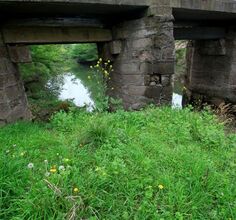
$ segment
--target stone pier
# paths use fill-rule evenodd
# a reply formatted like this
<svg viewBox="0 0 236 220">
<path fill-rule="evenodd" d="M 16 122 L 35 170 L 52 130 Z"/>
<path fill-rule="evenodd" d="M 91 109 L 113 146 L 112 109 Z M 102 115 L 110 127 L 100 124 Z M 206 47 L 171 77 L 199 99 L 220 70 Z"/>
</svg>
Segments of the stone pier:
<svg viewBox="0 0 236 220">
<path fill-rule="evenodd" d="M 188 47 L 187 54 L 187 70 L 186 87 L 187 89 L 184 102 L 189 103 L 196 105 L 200 105 L 205 102 L 213 104 L 218 105 L 223 102 L 236 104 L 236 30 L 230 28 L 227 35 L 224 39 L 214 40 L 199 40 L 190 42 Z"/>
<path fill-rule="evenodd" d="M 0 31 L 0 126 L 9 123 L 14 122 L 21 119 L 30 119 L 31 115 L 28 106 L 27 100 L 22 81 L 21 81 L 19 72 L 16 64 L 11 61 L 10 57 L 8 47 L 5 45 Z"/>
<path fill-rule="evenodd" d="M 123 22 L 113 27 L 113 42 L 104 45 L 103 54 L 110 48 L 110 56 L 105 57 L 112 59 L 114 67 L 114 72 L 112 72 L 110 86 L 110 90 L 109 94 L 114 97 L 122 100 L 125 109 L 137 110 L 151 103 L 158 105 L 167 104 L 171 103 L 173 89 L 172 86 L 172 76 L 174 73 L 174 51 L 173 22 L 173 18 L 171 14 L 167 16 L 161 15 L 157 15 L 155 9 L 148 11 L 147 16 L 137 19 Z"/>
<path fill-rule="evenodd" d="M 217 102 L 223 101 L 236 103 L 236 32 L 235 28 L 236 14 L 236 0 L 195 0 L 191 1 L 177 0 L 53 0 L 5 0 L 0 2 L 0 88 L 0 124 L 4 124 L 22 119 L 29 119 L 30 115 L 24 90 L 17 68 L 16 61 L 21 57 L 25 50 L 23 45 L 38 44 L 69 43 L 98 43 L 100 56 L 112 60 L 114 71 L 111 75 L 109 95 L 122 100 L 125 109 L 137 110 L 151 103 L 158 105 L 170 104 L 172 97 L 172 77 L 174 73 L 175 59 L 175 49 L 174 40 L 192 40 L 188 50 L 188 72 L 186 82 L 187 91 L 186 102 L 210 100 Z"/>
</svg>

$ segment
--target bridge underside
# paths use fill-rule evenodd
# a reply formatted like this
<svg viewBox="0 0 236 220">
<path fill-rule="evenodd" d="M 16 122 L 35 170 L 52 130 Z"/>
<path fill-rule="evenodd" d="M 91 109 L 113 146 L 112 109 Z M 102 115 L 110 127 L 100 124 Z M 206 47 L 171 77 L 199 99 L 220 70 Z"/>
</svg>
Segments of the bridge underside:
<svg viewBox="0 0 236 220">
<path fill-rule="evenodd" d="M 66 43 L 97 42 L 99 50 L 99 55 L 104 58 L 112 60 L 114 68 L 111 78 L 109 95 L 122 99 L 125 109 L 139 109 L 150 103 L 161 105 L 171 103 L 173 90 L 172 85 L 172 79 L 175 69 L 175 39 L 192 40 L 188 51 L 187 97 L 190 102 L 197 94 L 211 97 L 216 96 L 236 103 L 235 95 L 236 43 L 235 29 L 236 11 L 225 5 L 222 10 L 216 3 L 217 10 L 211 9 L 213 0 L 206 0 L 204 7 L 200 8 L 201 5 L 196 4 L 195 8 L 183 1 L 175 0 L 171 7 L 167 1 L 141 0 L 125 0 L 121 1 L 115 0 L 70 0 L 66 1 L 60 0 L 51 1 L 47 0 L 28 0 L 8 1 L 0 1 L 0 124 L 4 124 L 21 119 L 29 119 L 30 115 L 24 90 L 17 67 L 17 62 L 30 62 L 30 57 L 26 45 L 31 44 Z"/>
</svg>

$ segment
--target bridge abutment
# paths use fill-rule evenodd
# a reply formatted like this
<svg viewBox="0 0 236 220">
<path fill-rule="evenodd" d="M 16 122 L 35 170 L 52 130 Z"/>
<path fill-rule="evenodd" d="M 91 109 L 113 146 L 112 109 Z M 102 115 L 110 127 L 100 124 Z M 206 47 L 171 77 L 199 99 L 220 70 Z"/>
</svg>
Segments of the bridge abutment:
<svg viewBox="0 0 236 220">
<path fill-rule="evenodd" d="M 0 31 L 0 126 L 9 123 L 14 122 L 18 120 L 23 119 L 27 120 L 31 118 L 31 115 L 28 106 L 27 99 L 25 93 L 23 84 L 20 78 L 20 75 L 16 64 L 11 61 L 7 45 L 5 44 Z"/>
<path fill-rule="evenodd" d="M 122 100 L 125 109 L 131 109 L 136 110 L 142 108 L 148 104 L 153 103 L 158 105 L 171 103 L 173 89 L 172 88 L 172 76 L 174 73 L 174 47 L 173 27 L 172 16 L 156 16 L 152 15 L 138 19 L 123 22 L 113 28 L 113 43 L 105 45 L 105 48 L 112 46 L 111 50 L 114 67 L 114 71 L 111 75 L 110 90 L 109 94 L 114 97 Z"/>
<path fill-rule="evenodd" d="M 215 40 L 199 40 L 190 42 L 187 51 L 187 69 L 186 86 L 187 90 L 185 91 L 184 104 L 200 105 L 204 103 L 208 103 L 218 105 L 223 102 L 236 103 L 236 30 L 231 29 L 228 33 L 225 39 Z"/>
</svg>

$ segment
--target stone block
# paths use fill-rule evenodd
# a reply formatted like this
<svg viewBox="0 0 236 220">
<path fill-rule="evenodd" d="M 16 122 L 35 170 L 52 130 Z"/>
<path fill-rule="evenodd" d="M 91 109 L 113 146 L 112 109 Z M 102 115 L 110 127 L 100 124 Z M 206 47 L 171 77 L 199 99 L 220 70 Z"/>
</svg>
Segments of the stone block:
<svg viewBox="0 0 236 220">
<path fill-rule="evenodd" d="M 9 100 L 12 100 L 19 99 L 21 95 L 19 92 L 20 92 L 18 87 L 19 86 L 16 85 L 12 86 L 5 88 L 6 96 Z"/>
<path fill-rule="evenodd" d="M 150 65 L 149 69 L 153 72 L 152 73 L 156 74 L 165 75 L 169 75 L 174 74 L 175 70 L 175 66 L 174 62 L 160 62 L 158 63 L 150 64 Z"/>
<path fill-rule="evenodd" d="M 141 86 L 145 85 L 145 83 L 146 77 L 140 74 L 141 75 L 126 75 L 114 74 L 114 77 L 113 75 L 112 80 L 116 82 L 116 84 L 118 83 L 122 85 L 134 85 Z"/>
<path fill-rule="evenodd" d="M 1 103 L 0 101 L 0 119 L 3 120 L 7 118 L 9 113 L 10 113 L 10 109 L 8 103 L 7 102 Z"/>
<path fill-rule="evenodd" d="M 0 90 L 0 103 L 3 103 L 5 100 L 5 91 L 4 90 Z M 1 79 L 0 78 L 0 80 L 1 80 Z M 1 87 L 0 86 L 0 88 L 1 88 Z"/>
<path fill-rule="evenodd" d="M 167 86 L 163 87 L 161 97 L 161 104 L 171 104 L 172 100 L 173 93 L 173 89 L 172 85 Z"/>
<path fill-rule="evenodd" d="M 112 55 L 116 55 L 121 53 L 122 47 L 122 41 L 118 40 L 114 41 L 113 40 L 110 44 L 110 51 Z"/>
<path fill-rule="evenodd" d="M 161 93 L 162 89 L 162 86 L 160 85 L 156 85 L 154 86 L 149 86 L 146 88 L 145 95 L 146 97 L 156 100 L 160 100 Z"/>
<path fill-rule="evenodd" d="M 18 46 L 8 46 L 9 55 L 12 62 L 17 63 L 28 63 L 32 62 L 32 59 L 30 51 L 28 47 L 29 46 L 16 45 Z"/>
<path fill-rule="evenodd" d="M 157 16 L 159 17 L 159 21 L 161 22 L 172 21 L 174 20 L 174 18 L 172 14 L 172 8 L 167 6 L 152 6 L 151 8 L 150 6 L 147 12 L 147 16 Z"/>
<path fill-rule="evenodd" d="M 7 50 L 5 46 L 0 44 L 0 58 L 7 57 L 8 55 L 8 54 Z"/>
<path fill-rule="evenodd" d="M 166 87 L 167 86 L 171 85 L 172 81 L 172 75 L 161 75 L 161 84 Z"/>
<path fill-rule="evenodd" d="M 200 54 L 204 55 L 215 56 L 219 56 L 226 55 L 226 43 L 224 39 L 220 39 L 222 40 L 207 40 L 202 42 L 200 46 Z"/>
<path fill-rule="evenodd" d="M 145 94 L 147 87 L 145 86 L 135 86 L 131 85 L 131 86 L 122 87 L 122 90 L 123 88 L 125 94 L 130 95 L 141 96 L 145 96 Z"/>
<path fill-rule="evenodd" d="M 118 63 L 114 63 L 114 67 L 115 73 L 123 75 L 128 75 L 135 74 L 133 75 L 142 74 L 148 74 L 149 70 L 149 63 L 145 62 L 132 62 L 128 63 L 120 62 L 116 62 Z"/>
<path fill-rule="evenodd" d="M 148 37 L 147 38 L 143 38 L 131 40 L 129 40 L 129 45 L 131 45 L 127 48 L 131 48 L 129 47 L 136 49 L 140 49 L 138 48 L 145 49 L 148 47 L 151 48 L 153 47 L 153 43 L 152 38 Z"/>
</svg>

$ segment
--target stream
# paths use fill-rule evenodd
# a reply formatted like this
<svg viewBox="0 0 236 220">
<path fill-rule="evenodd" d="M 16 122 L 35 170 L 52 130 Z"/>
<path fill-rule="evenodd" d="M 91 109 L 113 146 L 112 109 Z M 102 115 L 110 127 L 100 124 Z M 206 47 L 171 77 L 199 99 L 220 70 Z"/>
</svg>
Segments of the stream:
<svg viewBox="0 0 236 220">
<path fill-rule="evenodd" d="M 93 97 L 94 95 L 95 97 L 98 92 L 99 94 L 99 85 L 101 88 L 101 85 L 98 78 L 95 79 L 97 80 L 88 80 L 88 75 L 89 69 L 87 68 L 74 68 L 70 72 L 66 73 L 63 75 L 62 84 L 59 96 L 59 99 L 64 101 L 65 100 L 72 100 L 76 106 L 77 106 L 81 107 L 86 106 L 88 111 L 92 111 L 95 107 L 95 103 Z M 182 97 L 181 90 L 182 86 L 179 82 L 175 82 L 175 86 L 172 101 L 172 107 L 175 108 L 182 108 Z"/>
</svg>

